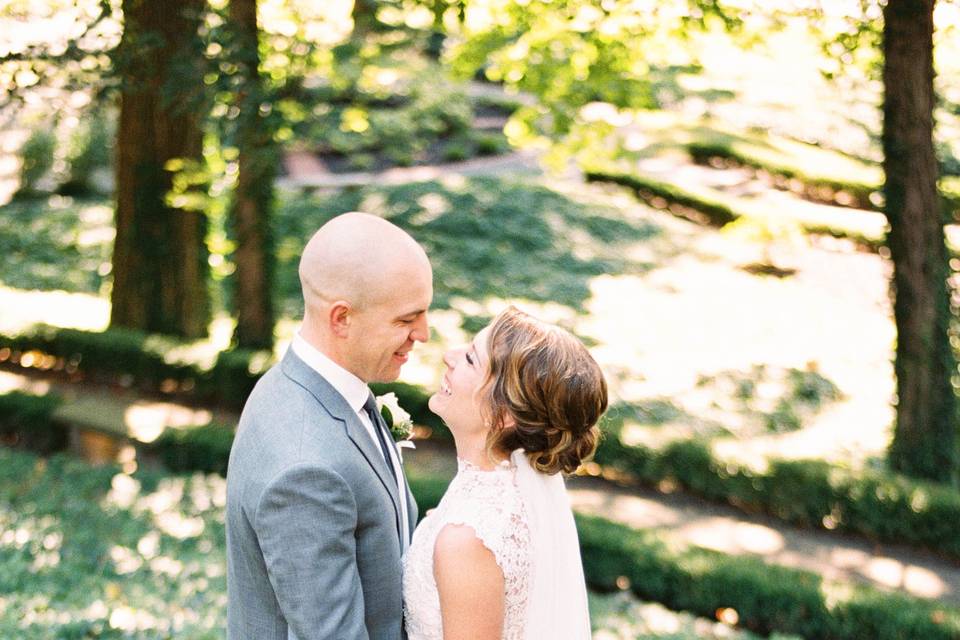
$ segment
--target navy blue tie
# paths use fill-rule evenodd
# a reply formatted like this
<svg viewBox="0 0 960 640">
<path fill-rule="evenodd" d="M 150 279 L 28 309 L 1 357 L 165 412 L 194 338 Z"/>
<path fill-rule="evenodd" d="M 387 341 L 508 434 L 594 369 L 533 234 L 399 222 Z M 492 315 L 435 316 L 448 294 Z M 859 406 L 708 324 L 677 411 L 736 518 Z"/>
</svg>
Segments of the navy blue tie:
<svg viewBox="0 0 960 640">
<path fill-rule="evenodd" d="M 396 484 L 397 479 L 392 460 L 384 433 L 386 427 L 377 409 L 375 398 L 371 392 L 364 406 L 364 409 L 370 419 L 386 464 Z"/>
</svg>

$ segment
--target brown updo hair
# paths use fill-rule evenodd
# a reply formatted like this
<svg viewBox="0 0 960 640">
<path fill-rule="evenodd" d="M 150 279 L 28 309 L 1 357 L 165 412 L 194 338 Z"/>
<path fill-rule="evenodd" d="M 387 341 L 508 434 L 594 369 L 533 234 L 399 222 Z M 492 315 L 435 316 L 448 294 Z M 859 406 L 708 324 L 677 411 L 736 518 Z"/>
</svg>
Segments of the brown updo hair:
<svg viewBox="0 0 960 640">
<path fill-rule="evenodd" d="M 488 336 L 489 374 L 480 392 L 492 427 L 487 437 L 487 450 L 506 453 L 522 447 L 534 468 L 549 475 L 561 471 L 571 473 L 592 456 L 598 443 L 599 430 L 596 424 L 608 406 L 607 385 L 600 368 L 581 342 L 568 332 L 556 326 L 542 322 L 511 306 L 497 316 L 492 323 Z"/>
</svg>

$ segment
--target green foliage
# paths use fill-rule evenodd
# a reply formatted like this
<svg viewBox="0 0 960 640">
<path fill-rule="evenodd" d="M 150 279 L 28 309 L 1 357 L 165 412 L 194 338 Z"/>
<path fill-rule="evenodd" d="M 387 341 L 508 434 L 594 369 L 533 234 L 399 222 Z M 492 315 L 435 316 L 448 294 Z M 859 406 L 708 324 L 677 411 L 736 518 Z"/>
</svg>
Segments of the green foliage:
<svg viewBox="0 0 960 640">
<path fill-rule="evenodd" d="M 21 147 L 19 153 L 21 161 L 20 174 L 20 184 L 17 194 L 23 196 L 35 195 L 40 189 L 40 181 L 52 170 L 57 143 L 56 134 L 48 128 L 38 128 L 33 131 Z"/>
<path fill-rule="evenodd" d="M 0 208 L 0 280 L 7 286 L 28 290 L 61 290 L 69 292 L 99 293 L 105 284 L 105 274 L 109 273 L 113 231 L 113 211 L 108 202 L 101 200 L 82 200 L 59 196 L 52 196 L 45 199 L 17 199 Z"/>
<path fill-rule="evenodd" d="M 225 425 L 212 423 L 206 425 L 196 426 L 179 429 L 168 429 L 155 441 L 147 445 L 147 449 L 159 457 L 168 469 L 178 472 L 189 472 L 198 471 L 206 473 L 215 473 L 225 477 L 235 429 Z"/>
<path fill-rule="evenodd" d="M 585 173 L 585 178 L 589 181 L 613 182 L 631 188 L 641 200 L 658 208 L 670 208 L 672 212 L 698 222 L 722 227 L 738 219 L 740 215 L 724 204 L 691 194 L 674 185 L 644 177 L 637 174 L 616 172 L 589 168 Z"/>
<path fill-rule="evenodd" d="M 84 118 L 72 134 L 68 143 L 67 161 L 69 168 L 67 180 L 58 187 L 58 192 L 67 195 L 81 195 L 96 192 L 98 188 L 93 182 L 94 171 L 101 169 L 113 169 L 113 146 L 115 135 L 115 122 L 107 116 L 106 110 L 102 108 L 94 110 Z"/>
<path fill-rule="evenodd" d="M 502 178 L 457 179 L 345 190 L 333 195 L 291 198 L 281 203 L 277 217 L 278 291 L 285 314 L 296 316 L 303 310 L 296 268 L 305 239 L 331 217 L 354 209 L 380 215 L 410 232 L 429 253 L 435 274 L 434 308 L 446 309 L 456 297 L 478 300 L 494 297 L 553 302 L 581 311 L 590 296 L 589 282 L 596 275 L 644 273 L 651 265 L 628 258 L 621 248 L 656 237 L 661 230 L 649 222 L 627 218 L 615 209 L 582 203 L 550 189 Z"/>
<path fill-rule="evenodd" d="M 45 458 L 0 448 L 0 528 L 14 536 L 0 548 L 0 588 L 6 604 L 0 612 L 0 637 L 27 640 L 47 640 L 51 638 L 158 638 L 179 637 L 211 640 L 222 636 L 225 627 L 226 597 L 223 509 L 226 483 L 217 476 L 175 476 L 144 469 L 129 476 L 113 466 L 93 467 L 63 455 Z"/>
<path fill-rule="evenodd" d="M 912 480 L 901 475 L 865 469 L 854 471 L 815 460 L 770 460 L 765 470 L 758 470 L 715 456 L 707 444 L 699 440 L 679 440 L 659 449 L 623 443 L 619 435 L 617 422 L 604 424 L 604 434 L 595 457 L 596 462 L 628 473 L 642 483 L 654 485 L 669 481 L 690 492 L 752 512 L 763 512 L 804 527 L 834 529 L 862 535 L 877 541 L 912 545 L 960 559 L 960 539 L 955 534 L 954 522 L 960 521 L 960 495 L 950 485 Z"/>
<path fill-rule="evenodd" d="M 31 351 L 56 358 L 59 368 L 98 382 L 132 386 L 152 392 L 173 388 L 177 394 L 197 400 L 239 409 L 259 377 L 270 364 L 271 353 L 260 351 L 234 350 L 221 352 L 212 365 L 203 357 L 186 355 L 172 359 L 169 354 L 178 349 L 182 352 L 185 344 L 165 336 L 150 335 L 134 330 L 114 328 L 99 332 L 39 325 L 21 335 L 0 335 L 0 348 L 7 347 L 13 352 L 13 360 L 17 361 L 21 353 Z"/>
<path fill-rule="evenodd" d="M 21 446 L 32 451 L 48 453 L 64 450 L 68 443 L 68 433 L 66 428 L 53 419 L 53 413 L 61 403 L 61 399 L 55 395 L 34 395 L 15 391 L 0 395 L 0 440 L 6 446 Z"/>
<path fill-rule="evenodd" d="M 471 144 L 465 144 L 474 116 L 472 104 L 460 87 L 444 81 L 442 69 L 430 67 L 424 71 L 396 81 L 402 85 L 394 92 L 381 94 L 382 87 L 374 82 L 330 89 L 309 119 L 304 112 L 288 111 L 292 118 L 291 124 L 298 146 L 307 146 L 330 158 L 328 164 L 335 170 L 372 170 L 391 165 L 407 166 L 430 161 L 459 161 L 481 152 Z M 379 68 L 371 62 L 368 75 L 375 78 L 382 73 L 394 78 L 399 72 L 389 67 Z M 341 157 L 343 164 L 336 163 L 335 157 Z M 487 143 L 486 152 L 492 151 Z"/>
<path fill-rule="evenodd" d="M 9 348 L 11 362 L 20 362 L 22 353 L 31 352 L 38 356 L 51 356 L 56 359 L 55 368 L 99 382 L 132 386 L 154 393 L 169 393 L 194 402 L 210 403 L 239 410 L 260 377 L 273 363 L 270 352 L 235 349 L 219 352 L 212 364 L 205 358 L 184 355 L 174 360 L 169 354 L 176 351 L 183 352 L 188 345 L 164 336 L 149 335 L 138 331 L 116 328 L 96 332 L 39 325 L 19 335 L 0 335 L 0 349 Z M 410 413 L 415 423 L 430 427 L 437 438 L 449 438 L 449 433 L 441 420 L 428 409 L 429 394 L 419 386 L 399 382 L 371 385 L 376 394 L 395 393 L 401 405 Z M 189 428 L 182 434 L 169 434 L 161 449 L 165 451 L 198 437 L 205 450 L 199 457 L 208 461 L 207 466 L 193 467 L 209 471 L 225 469 L 229 445 L 218 448 L 229 428 L 209 425 L 194 436 Z"/>
<path fill-rule="evenodd" d="M 955 639 L 960 637 L 960 613 L 943 605 L 897 595 L 884 594 L 868 588 L 849 588 L 828 596 L 836 587 L 822 584 L 820 576 L 804 571 L 769 565 L 756 558 L 726 556 L 720 553 L 693 547 L 682 550 L 671 549 L 659 542 L 651 532 L 639 531 L 598 518 L 577 516 L 585 572 L 588 582 L 594 589 L 612 591 L 625 583 L 639 597 L 660 602 L 671 608 L 712 617 L 719 608 L 733 608 L 737 613 L 742 626 L 759 633 L 784 632 L 821 640 L 922 638 Z"/>
<path fill-rule="evenodd" d="M 848 158 L 843 171 L 831 173 L 831 167 L 812 168 L 793 163 L 780 149 L 762 150 L 756 146 L 734 140 L 730 141 L 692 142 L 686 146 L 694 162 L 709 164 L 718 158 L 763 171 L 779 180 L 776 184 L 787 189 L 787 181 L 800 182 L 801 195 L 812 200 L 870 210 L 883 211 L 882 186 L 879 165 Z M 954 218 L 960 217 L 960 191 L 957 187 L 960 182 L 952 175 L 940 179 L 940 191 L 946 213 Z"/>
<path fill-rule="evenodd" d="M 0 634 L 30 640 L 83 633 L 90 637 L 125 637 L 122 630 L 136 618 L 145 632 L 196 638 L 216 637 L 225 622 L 224 480 L 219 475 L 172 475 L 144 468 L 131 475 L 111 466 L 94 468 L 61 455 L 45 459 L 0 448 L 0 522 L 7 531 L 25 531 L 25 535 L 0 548 L 0 586 L 9 604 L 0 613 Z M 831 586 L 809 572 L 768 565 L 758 558 L 730 556 L 694 547 L 677 548 L 664 544 L 655 532 L 635 530 L 597 517 L 576 517 L 586 578 L 592 589 L 613 592 L 625 586 L 640 597 L 710 618 L 721 608 L 735 609 L 743 627 L 764 634 L 776 631 L 829 640 L 922 638 L 933 640 L 960 638 L 960 612 L 940 604 L 863 588 Z M 410 481 L 421 515 L 437 505 L 447 486 L 447 479 L 411 470 Z M 202 438 L 182 439 L 180 448 L 224 449 L 228 430 L 211 426 Z M 180 452 L 184 472 L 193 464 L 208 464 L 204 456 Z M 196 615 L 175 615 L 187 608 Z"/>
<path fill-rule="evenodd" d="M 713 618 L 719 608 L 732 608 L 738 613 L 741 626 L 759 633 L 779 632 L 826 640 L 855 639 L 941 638 L 956 640 L 960 637 L 960 613 L 943 605 L 897 595 L 882 594 L 870 588 L 850 588 L 829 596 L 829 585 L 822 585 L 820 577 L 810 572 L 769 565 L 757 558 L 728 556 L 721 553 L 695 547 L 676 549 L 665 545 L 653 531 L 640 531 L 596 517 L 576 516 L 586 579 L 591 588 L 603 592 L 617 591 L 625 585 L 640 598 L 662 603 L 672 609 L 687 611 Z M 410 473 L 410 482 L 422 515 L 436 506 L 447 484 L 447 480 Z"/>
<path fill-rule="evenodd" d="M 627 591 L 602 595 L 592 592 L 587 592 L 594 638 L 629 638 L 633 640 L 759 640 L 758 636 L 748 631 L 732 627 L 727 624 L 682 612 L 674 612 L 659 604 L 641 601 Z M 769 636 L 768 640 L 801 640 L 798 636 L 775 633 Z"/>
<path fill-rule="evenodd" d="M 589 0 L 513 0 L 496 7 L 495 13 L 472 31 L 469 25 L 462 41 L 450 54 L 452 66 L 463 78 L 482 71 L 488 79 L 534 95 L 540 106 L 525 106 L 515 113 L 510 126 L 518 140 L 539 136 L 562 136 L 570 129 L 580 108 L 592 102 L 605 102 L 623 108 L 649 108 L 658 106 L 649 75 L 651 68 L 674 64 L 680 49 L 675 44 L 693 29 L 703 29 L 718 21 L 733 30 L 739 26 L 740 18 L 713 1 L 682 0 L 673 8 L 672 19 L 664 19 L 662 14 L 633 3 L 612 3 L 601 7 Z M 694 56 L 685 50 L 682 55 Z"/>
</svg>

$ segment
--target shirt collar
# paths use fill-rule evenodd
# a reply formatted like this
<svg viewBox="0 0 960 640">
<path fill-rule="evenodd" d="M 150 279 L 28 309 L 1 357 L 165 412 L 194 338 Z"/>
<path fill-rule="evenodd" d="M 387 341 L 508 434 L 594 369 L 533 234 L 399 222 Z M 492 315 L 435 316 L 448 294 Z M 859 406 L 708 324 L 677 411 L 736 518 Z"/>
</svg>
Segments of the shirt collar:
<svg viewBox="0 0 960 640">
<path fill-rule="evenodd" d="M 340 393 L 354 411 L 359 413 L 369 396 L 370 390 L 366 383 L 353 374 L 342 367 L 305 340 L 298 331 L 293 338 L 291 347 L 296 355 L 332 385 L 336 391 Z"/>
</svg>

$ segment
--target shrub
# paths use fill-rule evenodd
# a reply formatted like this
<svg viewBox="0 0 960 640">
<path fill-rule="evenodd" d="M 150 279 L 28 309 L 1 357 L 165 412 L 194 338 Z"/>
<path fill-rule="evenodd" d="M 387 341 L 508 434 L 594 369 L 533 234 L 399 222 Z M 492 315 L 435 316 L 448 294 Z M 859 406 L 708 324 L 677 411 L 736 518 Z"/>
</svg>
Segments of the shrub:
<svg viewBox="0 0 960 640">
<path fill-rule="evenodd" d="M 69 167 L 68 180 L 57 189 L 61 193 L 72 195 L 86 194 L 95 191 L 96 187 L 92 182 L 94 170 L 112 167 L 113 138 L 115 133 L 113 123 L 105 117 L 102 109 L 93 111 L 77 128 L 70 139 L 67 160 Z"/>
<path fill-rule="evenodd" d="M 35 129 L 21 147 L 19 152 L 21 159 L 19 195 L 34 195 L 39 189 L 39 182 L 52 169 L 54 162 L 54 155 L 57 142 L 55 134 L 49 129 Z"/>
<path fill-rule="evenodd" d="M 865 469 L 854 471 L 816 460 L 770 460 L 765 471 L 756 471 L 734 462 L 716 458 L 706 443 L 696 439 L 676 441 L 661 449 L 625 445 L 620 439 L 615 425 L 608 425 L 595 457 L 596 462 L 626 472 L 642 483 L 654 485 L 670 480 L 689 492 L 752 512 L 760 511 L 800 526 L 841 530 L 883 542 L 909 544 L 960 559 L 960 536 L 956 535 L 955 523 L 960 521 L 960 494 L 952 486 L 915 480 L 896 474 Z"/>
<path fill-rule="evenodd" d="M 169 470 L 186 472 L 197 471 L 226 475 L 230 450 L 234 436 L 234 429 L 228 426 L 215 423 L 182 429 L 168 429 L 155 441 L 147 446 L 148 450 L 155 453 Z"/>
<path fill-rule="evenodd" d="M 0 335 L 0 350 L 9 349 L 8 359 L 15 360 L 29 351 L 55 357 L 67 371 L 75 371 L 97 381 L 134 386 L 155 393 L 170 389 L 179 396 L 237 410 L 241 409 L 257 381 L 273 363 L 271 352 L 234 349 L 219 353 L 212 367 L 198 361 L 167 361 L 167 353 L 183 345 L 168 337 L 149 335 L 138 331 L 115 328 L 97 332 L 38 325 L 20 335 Z M 376 394 L 396 393 L 401 406 L 410 413 L 415 423 L 430 427 L 439 439 L 450 438 L 444 423 L 426 406 L 430 395 L 418 386 L 398 382 L 370 385 Z"/>
<path fill-rule="evenodd" d="M 595 517 L 578 516 L 577 520 L 585 573 L 588 583 L 597 590 L 612 591 L 626 585 L 639 597 L 660 602 L 672 609 L 685 610 L 713 618 L 718 609 L 731 608 L 737 612 L 741 625 L 757 633 L 786 632 L 820 640 L 862 640 L 915 638 L 946 640 L 960 638 L 960 612 L 934 602 L 879 592 L 872 588 L 823 585 L 821 576 L 805 571 L 769 565 L 757 558 L 728 556 L 721 553 L 694 547 L 678 550 L 670 549 L 648 532 L 639 531 Z"/>
<path fill-rule="evenodd" d="M 740 215 L 724 204 L 689 193 L 673 185 L 633 174 L 588 168 L 585 172 L 585 179 L 590 182 L 611 182 L 631 188 L 642 201 L 656 206 L 659 201 L 663 201 L 663 206 L 683 207 L 677 212 L 695 221 L 721 227 L 738 219 Z"/>
<path fill-rule="evenodd" d="M 68 445 L 69 435 L 66 427 L 54 420 L 53 413 L 60 404 L 62 399 L 55 395 L 34 395 L 16 391 L 0 395 L 0 441 L 9 446 L 20 446 L 44 454 L 65 450 Z"/>
<path fill-rule="evenodd" d="M 937 603 L 893 594 L 885 594 L 868 587 L 843 587 L 822 584 L 821 576 L 805 571 L 769 565 L 754 557 L 738 557 L 696 547 L 674 550 L 659 540 L 654 532 L 636 530 L 599 517 L 576 516 L 586 581 L 591 588 L 605 593 L 627 587 L 642 599 L 659 602 L 672 609 L 688 611 L 713 619 L 720 608 L 735 609 L 742 626 L 758 633 L 786 632 L 820 640 L 861 640 L 919 638 L 926 640 L 960 640 L 960 612 Z M 447 486 L 447 480 L 411 472 L 408 477 L 422 517 L 438 504 Z"/>
</svg>

